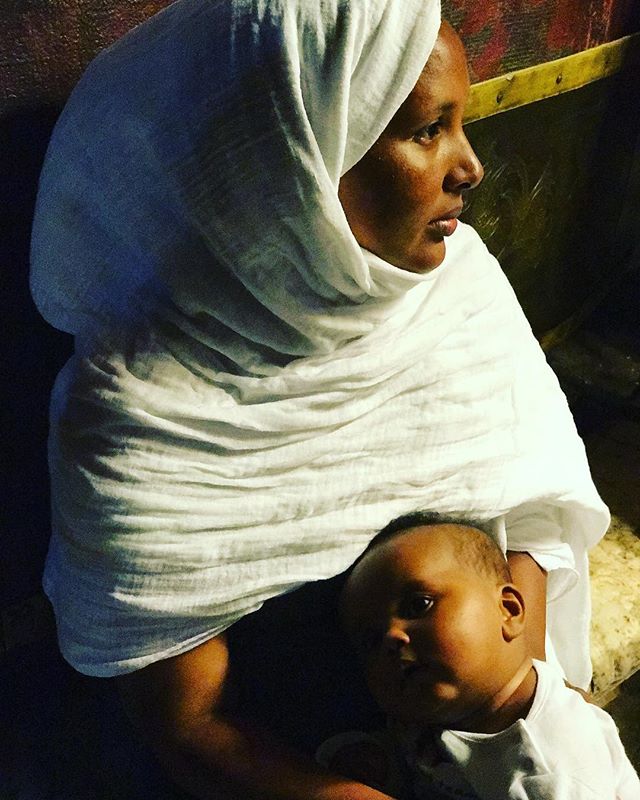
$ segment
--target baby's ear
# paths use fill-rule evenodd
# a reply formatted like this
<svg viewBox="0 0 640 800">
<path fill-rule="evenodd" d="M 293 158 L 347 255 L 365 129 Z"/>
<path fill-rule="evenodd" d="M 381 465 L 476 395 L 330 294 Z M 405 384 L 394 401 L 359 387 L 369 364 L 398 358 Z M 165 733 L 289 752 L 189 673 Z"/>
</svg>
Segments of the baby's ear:
<svg viewBox="0 0 640 800">
<path fill-rule="evenodd" d="M 511 584 L 505 584 L 500 589 L 500 604 L 503 618 L 502 627 L 503 637 L 506 642 L 510 642 L 518 637 L 524 632 L 525 618 L 525 607 L 523 597 L 517 587 Z"/>
</svg>

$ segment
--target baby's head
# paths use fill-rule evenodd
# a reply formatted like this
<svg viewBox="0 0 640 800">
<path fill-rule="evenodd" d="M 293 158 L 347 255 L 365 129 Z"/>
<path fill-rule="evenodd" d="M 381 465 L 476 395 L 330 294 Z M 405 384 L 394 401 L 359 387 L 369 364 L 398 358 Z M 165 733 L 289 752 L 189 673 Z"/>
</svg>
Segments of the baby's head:
<svg viewBox="0 0 640 800">
<path fill-rule="evenodd" d="M 379 533 L 356 563 L 345 584 L 341 603 L 344 626 L 363 662 L 368 685 L 377 702 L 390 717 L 408 723 L 437 724 L 449 727 L 465 727 L 467 719 L 483 714 L 528 661 L 524 633 L 524 605 L 521 594 L 512 583 L 507 561 L 492 537 L 475 525 L 418 512 L 394 521 Z"/>
</svg>

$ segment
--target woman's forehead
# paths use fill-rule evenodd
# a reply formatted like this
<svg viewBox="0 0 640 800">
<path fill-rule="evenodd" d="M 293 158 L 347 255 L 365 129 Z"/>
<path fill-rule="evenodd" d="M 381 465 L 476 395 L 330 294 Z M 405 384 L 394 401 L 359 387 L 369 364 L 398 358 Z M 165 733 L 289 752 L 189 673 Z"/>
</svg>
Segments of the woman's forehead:
<svg viewBox="0 0 640 800">
<path fill-rule="evenodd" d="M 414 87 L 394 116 L 389 126 L 389 130 L 415 124 L 424 118 L 443 113 L 466 103 L 469 86 L 469 79 L 465 53 L 462 43 L 453 29 L 443 26 L 435 46 Z"/>
</svg>

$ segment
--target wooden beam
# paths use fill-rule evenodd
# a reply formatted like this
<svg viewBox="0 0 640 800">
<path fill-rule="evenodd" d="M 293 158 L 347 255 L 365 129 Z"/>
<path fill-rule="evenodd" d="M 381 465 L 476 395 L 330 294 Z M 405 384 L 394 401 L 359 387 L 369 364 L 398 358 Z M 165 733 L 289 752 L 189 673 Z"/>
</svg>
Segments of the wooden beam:
<svg viewBox="0 0 640 800">
<path fill-rule="evenodd" d="M 469 101 L 465 114 L 465 122 L 470 122 L 573 90 L 590 83 L 615 74 L 632 65 L 640 65 L 640 33 L 635 33 L 612 42 L 555 60 L 546 62 L 516 71 L 471 86 Z"/>
</svg>

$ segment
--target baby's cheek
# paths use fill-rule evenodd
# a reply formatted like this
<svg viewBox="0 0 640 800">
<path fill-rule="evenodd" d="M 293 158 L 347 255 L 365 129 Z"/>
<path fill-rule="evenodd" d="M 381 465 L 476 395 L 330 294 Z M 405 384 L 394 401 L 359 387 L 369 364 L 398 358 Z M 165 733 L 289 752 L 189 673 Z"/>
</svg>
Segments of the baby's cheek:
<svg viewBox="0 0 640 800">
<path fill-rule="evenodd" d="M 375 664 L 368 667 L 366 674 L 366 680 L 369 690 L 376 701 L 381 708 L 386 711 L 393 705 L 395 696 L 397 692 L 388 670 L 382 664 Z"/>
</svg>

